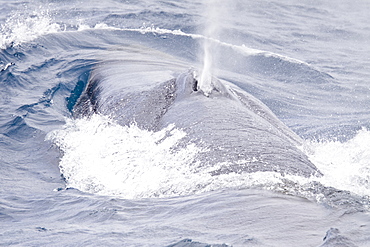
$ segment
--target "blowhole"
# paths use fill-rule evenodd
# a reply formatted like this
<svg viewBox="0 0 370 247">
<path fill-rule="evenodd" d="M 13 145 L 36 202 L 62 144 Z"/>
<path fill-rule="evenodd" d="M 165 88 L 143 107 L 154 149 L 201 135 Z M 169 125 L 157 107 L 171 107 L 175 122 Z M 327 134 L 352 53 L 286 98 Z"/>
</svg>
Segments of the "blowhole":
<svg viewBox="0 0 370 247">
<path fill-rule="evenodd" d="M 193 91 L 198 91 L 198 80 L 194 78 L 193 80 L 193 84 L 192 87 Z"/>
</svg>

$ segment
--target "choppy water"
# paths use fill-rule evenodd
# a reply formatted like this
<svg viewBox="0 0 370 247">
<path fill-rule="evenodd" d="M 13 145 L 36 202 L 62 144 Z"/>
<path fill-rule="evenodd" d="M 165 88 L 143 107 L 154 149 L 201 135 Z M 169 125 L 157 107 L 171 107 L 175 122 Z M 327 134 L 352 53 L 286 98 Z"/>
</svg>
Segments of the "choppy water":
<svg viewBox="0 0 370 247">
<path fill-rule="evenodd" d="M 321 3 L 309 1 L 232 1 L 226 6 L 221 4 L 210 12 L 210 4 L 196 1 L 0 1 L 0 245 L 38 246 L 166 246 L 177 243 L 181 246 L 203 246 L 207 243 L 237 246 L 319 246 L 325 242 L 329 246 L 369 246 L 370 157 L 369 105 L 370 29 L 367 24 L 370 14 L 370 4 L 365 1 L 328 1 Z M 193 143 L 174 153 L 171 148 L 186 134 L 172 125 L 158 132 L 143 130 L 133 126 L 120 126 L 106 116 L 95 116 L 90 119 L 73 119 L 71 111 L 83 89 L 93 68 L 104 61 L 120 60 L 125 66 L 121 71 L 130 72 L 132 63 L 160 71 L 177 68 L 179 74 L 190 68 L 201 69 L 206 25 L 212 25 L 216 28 L 211 40 L 217 51 L 213 72 L 217 77 L 233 82 L 263 102 L 290 128 L 305 140 L 303 150 L 324 175 L 320 178 L 304 178 L 268 172 L 211 176 L 206 173 L 194 173 L 188 165 L 194 155 L 201 150 Z M 167 73 L 149 73 L 135 71 L 132 78 L 166 80 Z"/>
</svg>

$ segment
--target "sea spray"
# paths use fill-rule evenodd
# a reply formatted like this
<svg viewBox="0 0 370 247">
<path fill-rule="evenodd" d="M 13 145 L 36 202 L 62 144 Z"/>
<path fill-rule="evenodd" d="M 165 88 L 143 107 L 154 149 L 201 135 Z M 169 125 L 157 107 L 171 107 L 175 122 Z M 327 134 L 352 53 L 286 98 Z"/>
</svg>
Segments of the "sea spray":
<svg viewBox="0 0 370 247">
<path fill-rule="evenodd" d="M 202 68 L 199 80 L 199 88 L 206 95 L 210 94 L 213 88 L 212 83 L 212 77 L 214 66 L 214 62 L 216 58 L 217 60 L 215 43 L 213 40 L 219 35 L 220 29 L 220 17 L 223 11 L 223 3 L 219 0 L 206 0 L 205 4 L 204 17 L 204 27 L 203 34 L 205 37 L 202 44 L 203 48 L 203 68 Z"/>
<path fill-rule="evenodd" d="M 0 25 L 0 49 L 5 49 L 9 46 L 16 46 L 22 44 L 20 43 L 29 42 L 43 35 L 51 33 L 56 33 L 63 30 L 59 24 L 54 22 L 52 18 L 52 14 L 47 10 L 38 9 L 33 11 L 15 12 L 9 17 L 5 23 Z"/>
</svg>

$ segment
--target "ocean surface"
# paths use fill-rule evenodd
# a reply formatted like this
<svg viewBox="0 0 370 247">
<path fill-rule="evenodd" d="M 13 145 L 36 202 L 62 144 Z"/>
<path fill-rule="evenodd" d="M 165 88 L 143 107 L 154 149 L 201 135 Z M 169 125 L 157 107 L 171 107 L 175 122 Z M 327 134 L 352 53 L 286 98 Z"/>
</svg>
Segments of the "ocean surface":
<svg viewBox="0 0 370 247">
<path fill-rule="evenodd" d="M 303 246 L 370 246 L 370 25 L 370 2 L 361 0 L 298 1 L 256 0 L 207 1 L 141 0 L 66 0 L 0 1 L 0 246 Z M 263 102 L 286 125 L 303 139 L 302 150 L 324 176 L 307 178 L 272 172 L 210 175 L 191 171 L 188 164 L 199 150 L 194 143 L 174 152 L 172 147 L 187 134 L 173 125 L 157 132 L 142 129 L 134 125 L 120 126 L 108 116 L 96 115 L 90 118 L 75 119 L 72 111 L 87 83 L 91 72 L 99 65 L 119 60 L 125 73 L 130 73 L 132 64 L 149 65 L 161 71 L 173 66 L 179 69 L 178 74 L 190 69 L 201 70 L 207 58 L 203 45 L 209 41 L 212 45 L 212 75 L 233 83 Z M 146 76 L 157 82 L 162 80 L 160 73 L 154 74 L 143 70 L 132 74 L 132 80 L 141 80 Z M 121 69 L 114 66 L 115 73 Z"/>
</svg>

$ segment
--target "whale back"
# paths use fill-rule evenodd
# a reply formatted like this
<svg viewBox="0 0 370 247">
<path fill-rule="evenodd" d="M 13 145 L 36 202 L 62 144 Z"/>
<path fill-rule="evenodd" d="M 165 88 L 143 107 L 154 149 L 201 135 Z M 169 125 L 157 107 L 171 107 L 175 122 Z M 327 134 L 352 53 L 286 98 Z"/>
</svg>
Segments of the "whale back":
<svg viewBox="0 0 370 247">
<path fill-rule="evenodd" d="M 212 83 L 213 91 L 207 96 L 196 87 L 198 82 L 191 70 L 177 75 L 169 70 L 159 70 L 146 65 L 145 70 L 139 67 L 117 70 L 118 63 L 97 67 L 91 74 L 87 87 L 74 108 L 74 115 L 78 117 L 99 114 L 108 115 L 122 125 L 130 125 L 134 124 L 143 129 L 157 131 L 171 124 L 186 132 L 186 136 L 177 144 L 179 148 L 193 143 L 202 148 L 202 152 L 198 153 L 194 165 L 195 170 L 201 167 L 207 167 L 212 175 L 218 175 L 228 173 L 259 172 L 270 171 L 303 176 L 320 175 L 320 173 L 298 146 L 302 145 L 302 140 L 279 120 L 261 101 L 229 82 L 213 78 Z"/>
<path fill-rule="evenodd" d="M 213 90 L 207 98 L 202 91 L 193 91 L 195 80 L 192 73 L 183 73 L 176 79 L 176 97 L 161 119 L 159 128 L 163 128 L 172 122 L 188 134 L 183 140 L 184 144 L 193 141 L 207 150 L 197 156 L 203 165 L 212 167 L 211 172 L 216 175 L 228 173 L 235 173 L 265 171 L 272 171 L 284 174 L 291 174 L 305 176 L 318 175 L 320 174 L 316 168 L 299 148 L 303 143 L 301 139 L 278 119 L 264 104 L 254 97 L 231 83 L 213 78 Z"/>
</svg>

